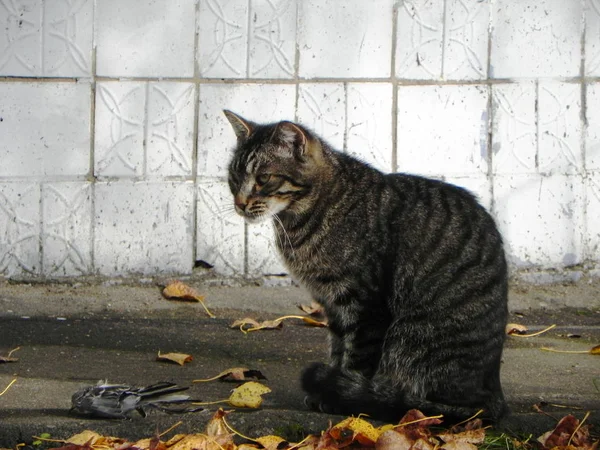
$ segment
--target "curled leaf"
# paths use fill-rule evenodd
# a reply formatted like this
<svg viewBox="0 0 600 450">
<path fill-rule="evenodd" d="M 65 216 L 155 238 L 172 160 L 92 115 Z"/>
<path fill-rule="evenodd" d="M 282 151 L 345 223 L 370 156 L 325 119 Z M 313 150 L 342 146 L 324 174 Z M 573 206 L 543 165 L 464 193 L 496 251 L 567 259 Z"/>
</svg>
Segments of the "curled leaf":
<svg viewBox="0 0 600 450">
<path fill-rule="evenodd" d="M 507 336 L 508 335 L 523 335 L 527 333 L 528 329 L 526 326 L 520 324 L 512 323 L 508 323 L 505 328 Z"/>
<path fill-rule="evenodd" d="M 271 392 L 271 389 L 257 382 L 250 381 L 234 389 L 228 400 L 229 404 L 236 407 L 253 408 L 259 408 L 263 402 L 262 395 Z"/>
<path fill-rule="evenodd" d="M 159 350 L 157 357 L 157 361 L 167 361 L 176 363 L 182 366 L 187 362 L 191 362 L 194 358 L 190 355 L 181 353 L 168 353 L 162 354 Z"/>
<path fill-rule="evenodd" d="M 351 431 L 352 441 L 356 441 L 363 445 L 374 446 L 379 437 L 380 433 L 379 430 L 370 423 L 363 419 L 359 418 L 350 417 L 337 424 L 329 430 L 329 434 L 337 440 L 342 440 L 348 437 L 348 431 Z"/>
<path fill-rule="evenodd" d="M 314 319 L 310 317 L 303 317 L 302 319 L 306 325 L 317 327 L 327 327 L 328 325 L 326 321 L 319 321 Z"/>
<path fill-rule="evenodd" d="M 164 297 L 168 299 L 184 300 L 197 302 L 201 303 L 206 312 L 209 317 L 213 318 L 216 316 L 210 312 L 204 303 L 205 297 L 199 294 L 196 290 L 191 287 L 180 281 L 174 281 L 165 287 L 162 292 Z"/>
<path fill-rule="evenodd" d="M 258 330 L 265 329 L 278 329 L 282 327 L 282 321 L 279 319 L 259 322 L 254 319 L 250 318 L 244 318 L 236 321 L 230 325 L 230 328 L 238 328 L 245 333 Z"/>
<path fill-rule="evenodd" d="M 197 379 L 192 381 L 195 383 L 202 382 L 206 382 L 215 380 L 226 381 L 246 381 L 255 380 L 266 379 L 266 378 L 261 371 L 255 369 L 241 368 L 233 368 L 227 369 L 221 372 L 215 376 L 210 378 L 204 379 Z"/>
<path fill-rule="evenodd" d="M 0 363 L 7 363 L 12 362 L 16 362 L 20 359 L 12 357 L 12 354 L 17 351 L 20 350 L 20 347 L 16 347 L 7 354 L 7 356 L 4 356 L 0 355 Z"/>
<path fill-rule="evenodd" d="M 305 313 L 312 316 L 320 316 L 324 314 L 324 312 L 323 307 L 319 304 L 313 301 L 310 305 L 302 305 L 304 304 L 297 305 L 298 308 Z"/>
</svg>

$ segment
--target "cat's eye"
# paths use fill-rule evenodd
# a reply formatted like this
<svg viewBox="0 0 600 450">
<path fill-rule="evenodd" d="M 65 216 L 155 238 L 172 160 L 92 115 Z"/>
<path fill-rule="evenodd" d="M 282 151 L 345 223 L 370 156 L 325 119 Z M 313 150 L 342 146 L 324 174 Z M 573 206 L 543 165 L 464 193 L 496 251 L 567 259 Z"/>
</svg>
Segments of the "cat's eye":
<svg viewBox="0 0 600 450">
<path fill-rule="evenodd" d="M 271 178 L 271 175 L 269 174 L 261 174 L 256 176 L 256 181 L 257 185 L 262 186 L 268 183 Z"/>
</svg>

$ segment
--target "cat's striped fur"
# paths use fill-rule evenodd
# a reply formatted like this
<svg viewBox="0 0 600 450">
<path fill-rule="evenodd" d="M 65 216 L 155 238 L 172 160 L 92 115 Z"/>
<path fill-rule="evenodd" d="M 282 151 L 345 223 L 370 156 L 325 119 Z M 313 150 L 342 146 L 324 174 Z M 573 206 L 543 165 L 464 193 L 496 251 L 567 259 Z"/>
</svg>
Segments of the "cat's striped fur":
<svg viewBox="0 0 600 450">
<path fill-rule="evenodd" d="M 229 168 L 229 180 L 237 211 L 251 222 L 274 217 L 279 249 L 291 273 L 302 282 L 324 308 L 329 322 L 332 355 L 328 364 L 316 363 L 304 371 L 302 381 L 310 406 L 326 411 L 349 414 L 365 413 L 380 419 L 396 420 L 408 409 L 417 408 L 428 414 L 442 414 L 453 419 L 463 419 L 484 408 L 486 418 L 499 419 L 506 411 L 499 375 L 507 312 L 507 270 L 501 237 L 490 215 L 467 190 L 442 182 L 404 174 L 385 174 L 348 155 L 335 150 L 305 127 L 287 121 L 260 126 L 225 110 L 239 141 Z"/>
</svg>

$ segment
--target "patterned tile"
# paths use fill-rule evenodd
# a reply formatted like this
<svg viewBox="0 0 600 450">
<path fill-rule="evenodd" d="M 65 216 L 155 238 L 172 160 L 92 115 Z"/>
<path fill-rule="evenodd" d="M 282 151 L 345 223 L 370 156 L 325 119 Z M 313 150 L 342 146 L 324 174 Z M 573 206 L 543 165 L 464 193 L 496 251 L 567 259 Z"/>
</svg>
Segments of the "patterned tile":
<svg viewBox="0 0 600 450">
<path fill-rule="evenodd" d="M 539 113 L 538 134 L 539 143 L 538 148 L 539 172 L 580 173 L 582 169 L 581 140 L 582 131 L 581 116 L 581 89 L 579 84 L 572 84 L 556 82 L 540 82 L 539 88 L 538 109 Z"/>
<path fill-rule="evenodd" d="M 7 276 L 22 275 L 39 275 L 41 271 L 40 232 L 40 189 L 39 184 L 16 182 L 12 183 L 0 183 L 0 273 Z"/>
<path fill-rule="evenodd" d="M 585 16 L 585 73 L 589 76 L 600 76 L 600 0 L 585 0 L 585 8 L 584 12 Z"/>
<path fill-rule="evenodd" d="M 600 170 L 600 83 L 591 83 L 586 85 L 586 115 L 587 121 L 585 150 L 586 168 L 589 170 Z"/>
<path fill-rule="evenodd" d="M 225 177 L 227 168 L 231 155 L 231 149 L 236 145 L 236 139 L 230 124 L 222 113 L 222 109 L 228 109 L 250 120 L 263 123 L 284 120 L 294 120 L 295 98 L 295 85 L 262 84 L 201 84 L 200 89 L 198 148 L 198 176 Z"/>
<path fill-rule="evenodd" d="M 405 79 L 486 79 L 489 17 L 489 2 L 470 2 L 463 0 L 408 0 L 399 3 L 396 44 L 396 76 Z"/>
<path fill-rule="evenodd" d="M 492 135 L 493 169 L 494 173 L 514 174 L 519 173 L 536 173 L 537 145 L 536 103 L 537 97 L 536 92 L 537 88 L 535 82 L 525 82 L 516 84 L 496 85 L 492 86 L 492 122 L 493 130 Z"/>
<path fill-rule="evenodd" d="M 194 72 L 195 0 L 143 0 L 139 1 L 103 0 L 96 3 L 95 38 L 96 48 L 97 74 L 102 76 L 169 77 L 192 77 Z"/>
<path fill-rule="evenodd" d="M 198 186 L 196 259 L 212 264 L 217 272 L 226 275 L 243 275 L 245 268 L 245 228 L 243 219 L 234 211 L 232 195 L 226 182 L 218 181 L 201 181 Z"/>
<path fill-rule="evenodd" d="M 398 117 L 397 150 L 399 171 L 426 175 L 449 176 L 461 176 L 487 173 L 487 158 L 488 114 L 487 110 L 488 90 L 485 86 L 472 85 L 448 86 L 403 86 L 398 88 Z"/>
<path fill-rule="evenodd" d="M 188 176 L 192 174 L 192 166 L 195 90 L 192 83 L 172 83 L 160 82 L 149 84 L 148 102 L 147 141 L 147 169 L 150 174 L 160 176 L 170 176 L 179 175 Z"/>
<path fill-rule="evenodd" d="M 43 274 L 49 277 L 85 275 L 92 273 L 91 256 L 92 242 L 91 219 L 92 191 L 91 184 L 87 182 L 68 182 L 64 183 L 52 183 L 42 185 L 43 225 L 42 237 L 43 255 Z"/>
<path fill-rule="evenodd" d="M 295 70 L 296 34 L 296 0 L 251 0 L 251 15 L 249 37 L 249 71 L 248 76 L 252 78 L 293 78 Z"/>
<path fill-rule="evenodd" d="M 589 172 L 586 182 L 587 204 L 586 202 L 587 222 L 586 257 L 587 258 L 593 261 L 600 261 L 600 233 L 598 221 L 598 217 L 600 217 L 600 171 Z"/>
<path fill-rule="evenodd" d="M 248 276 L 277 275 L 288 274 L 288 272 L 283 263 L 276 246 L 276 235 L 271 221 L 258 224 L 247 225 L 248 243 L 247 251 L 248 267 Z"/>
<path fill-rule="evenodd" d="M 0 176 L 13 177 L 68 176 L 87 175 L 89 171 L 90 135 L 90 83 L 60 83 L 50 82 L 42 83 L 20 82 L 0 83 Z"/>
<path fill-rule="evenodd" d="M 138 82 L 98 82 L 96 93 L 95 140 L 95 176 L 142 176 L 144 172 L 144 153 L 143 142 L 145 138 L 144 131 L 146 95 L 147 84 Z"/>
<path fill-rule="evenodd" d="M 442 70 L 444 23 L 444 0 L 415 0 L 399 2 L 398 10 L 396 48 L 396 76 L 405 79 L 439 79 L 442 75 Z"/>
<path fill-rule="evenodd" d="M 200 11 L 198 27 L 199 44 L 198 49 L 199 68 L 201 76 L 216 78 L 222 77 L 231 78 L 242 78 L 246 76 L 248 61 L 247 51 L 248 43 L 248 0 L 200 0 Z"/>
<path fill-rule="evenodd" d="M 488 33 L 491 2 L 484 1 L 476 2 L 465 0 L 446 0 L 446 13 L 445 32 L 446 40 L 444 44 L 443 78 L 459 80 L 478 79 L 485 79 L 487 75 L 489 34 Z"/>
<path fill-rule="evenodd" d="M 393 0 L 372 0 L 368 2 L 360 0 L 348 0 L 341 2 L 334 0 L 305 0 L 299 2 L 298 46 L 300 50 L 299 75 L 304 78 L 319 77 L 329 78 L 336 77 L 386 77 L 390 75 L 391 64 Z"/>
<path fill-rule="evenodd" d="M 192 240 L 194 187 L 192 182 L 139 182 L 122 181 L 118 182 L 97 182 L 95 187 L 94 248 L 94 266 L 100 274 L 109 276 L 135 274 L 191 273 L 193 265 Z"/>
<path fill-rule="evenodd" d="M 581 178 L 577 176 L 556 175 L 546 176 L 534 174 L 524 175 L 498 175 L 494 177 L 495 210 L 499 225 L 507 246 L 507 252 L 510 263 L 519 268 L 536 267 L 562 267 L 581 263 L 583 254 L 583 183 Z"/>
<path fill-rule="evenodd" d="M 580 73 L 582 28 L 582 6 L 580 1 L 548 0 L 496 0 L 492 9 L 492 36 L 490 77 L 497 78 L 521 77 L 525 78 L 557 76 L 561 77 L 576 76 Z"/>
<path fill-rule="evenodd" d="M 393 89 L 391 84 L 385 83 L 379 84 L 352 83 L 348 84 L 347 148 L 348 152 L 371 164 L 375 167 L 389 173 L 393 169 L 392 162 L 392 105 Z"/>
<path fill-rule="evenodd" d="M 299 85 L 299 93 L 297 113 L 297 120 L 310 128 L 335 148 L 341 151 L 344 147 L 344 141 L 346 114 L 346 97 L 344 85 L 341 83 L 307 83 Z"/>
<path fill-rule="evenodd" d="M 41 76 L 64 77 L 90 76 L 91 66 L 93 22 L 93 0 L 12 0 L 0 2 L 0 25 L 4 31 L 0 36 L 0 75 L 19 76 Z"/>
</svg>

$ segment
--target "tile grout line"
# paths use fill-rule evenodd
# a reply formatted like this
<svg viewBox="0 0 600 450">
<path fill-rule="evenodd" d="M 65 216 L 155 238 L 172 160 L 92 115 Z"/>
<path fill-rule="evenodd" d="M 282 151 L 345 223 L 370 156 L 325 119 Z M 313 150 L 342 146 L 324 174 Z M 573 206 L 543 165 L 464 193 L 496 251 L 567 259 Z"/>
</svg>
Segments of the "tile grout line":
<svg viewBox="0 0 600 450">
<path fill-rule="evenodd" d="M 250 73 L 250 46 L 251 34 L 250 32 L 252 11 L 252 0 L 247 0 L 247 19 L 246 40 L 247 38 L 246 47 L 246 80 L 243 82 L 246 83 Z M 244 220 L 244 249 L 243 272 L 245 277 L 249 277 L 249 228 L 248 224 Z"/>
<path fill-rule="evenodd" d="M 191 175 L 193 180 L 192 213 L 192 267 L 191 272 L 195 268 L 195 264 L 198 259 L 198 201 L 199 203 L 198 194 L 199 187 L 198 172 L 198 148 L 199 116 L 200 86 L 196 80 L 193 84 L 194 92 L 194 114 L 192 152 L 191 165 Z M 198 56 L 199 48 L 199 34 L 200 12 L 200 0 L 196 0 L 195 11 L 194 46 L 194 78 L 198 79 L 200 75 L 200 64 Z"/>
<path fill-rule="evenodd" d="M 145 93 L 144 118 L 144 128 L 143 132 L 144 136 L 142 148 L 143 150 L 143 157 L 142 176 L 145 181 L 148 177 L 148 150 L 149 126 L 150 90 L 150 82 L 146 81 L 144 88 Z"/>
<path fill-rule="evenodd" d="M 492 85 L 489 85 L 488 100 L 488 142 L 487 140 L 488 162 L 489 166 L 487 175 L 489 185 L 487 190 L 490 194 L 490 211 L 496 220 L 498 216 L 496 209 L 496 204 L 494 184 L 495 179 L 494 170 L 494 163 L 493 144 L 494 132 L 493 127 L 495 115 L 493 105 L 493 100 L 494 90 Z M 487 57 L 486 78 L 488 80 L 492 69 L 491 60 L 492 40 L 493 30 L 493 8 L 494 0 L 492 0 L 488 14 L 488 27 L 487 31 L 488 35 L 487 52 Z"/>
<path fill-rule="evenodd" d="M 587 114 L 587 84 L 584 82 L 586 69 L 586 59 L 585 44 L 587 36 L 586 5 L 586 0 L 581 0 L 582 9 L 581 24 L 582 28 L 581 43 L 581 55 L 580 76 L 581 80 L 580 91 L 580 116 L 581 128 L 580 137 L 581 141 L 580 145 L 582 161 L 581 160 L 582 178 L 582 221 L 581 226 L 583 242 L 581 244 L 582 260 L 586 261 L 588 254 L 592 260 L 588 247 L 588 215 L 587 162 L 587 158 L 586 151 L 587 147 L 586 138 L 588 125 Z"/>
<path fill-rule="evenodd" d="M 392 39 L 390 72 L 392 83 L 392 106 L 391 115 L 392 131 L 391 135 L 392 143 L 392 156 L 391 154 L 392 161 L 391 168 L 392 172 L 398 172 L 398 144 L 397 140 L 398 130 L 398 84 L 396 74 L 396 56 L 397 44 L 398 22 L 398 3 L 394 3 L 392 10 Z"/>
<path fill-rule="evenodd" d="M 296 15 L 296 22 L 295 43 L 294 66 L 294 78 L 293 78 L 295 85 L 295 107 L 294 120 L 298 122 L 298 113 L 300 92 L 299 73 L 300 52 L 299 43 L 300 16 L 299 1 L 295 1 Z"/>
<path fill-rule="evenodd" d="M 90 155 L 89 162 L 90 166 L 88 174 L 88 178 L 90 182 L 91 189 L 90 224 L 90 256 L 91 272 L 95 274 L 95 240 L 96 228 L 95 224 L 96 210 L 96 185 L 97 179 L 95 175 L 95 138 L 96 106 L 96 97 L 97 85 L 95 80 L 96 68 L 96 47 L 94 42 L 92 50 L 91 72 L 92 72 L 91 90 L 90 121 Z"/>
<path fill-rule="evenodd" d="M 445 69 L 445 55 L 447 44 L 446 22 L 447 18 L 448 0 L 444 0 L 444 5 L 442 21 L 442 45 L 441 60 L 440 75 L 440 79 L 444 79 Z"/>
</svg>

